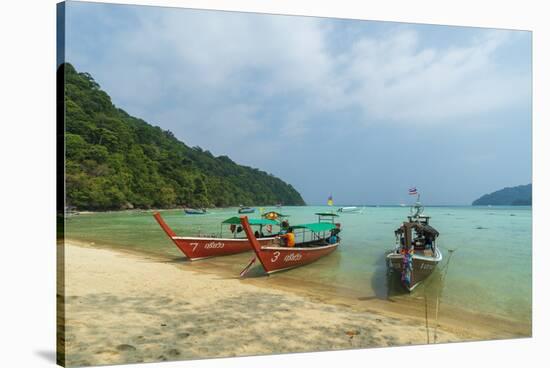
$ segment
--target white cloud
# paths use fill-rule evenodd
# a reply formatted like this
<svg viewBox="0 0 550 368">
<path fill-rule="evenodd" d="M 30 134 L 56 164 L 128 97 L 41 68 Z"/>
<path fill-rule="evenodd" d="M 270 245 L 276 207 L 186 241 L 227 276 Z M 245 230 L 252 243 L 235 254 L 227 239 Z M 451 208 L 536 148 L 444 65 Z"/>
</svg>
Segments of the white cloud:
<svg viewBox="0 0 550 368">
<path fill-rule="evenodd" d="M 419 124 L 442 124 L 478 113 L 496 110 L 525 102 L 530 92 L 530 76 L 502 68 L 495 61 L 495 53 L 508 41 L 509 33 L 505 31 L 483 31 L 466 46 L 428 47 L 415 30 L 399 28 L 380 37 L 358 36 L 338 53 L 329 43 L 329 32 L 339 32 L 324 19 L 230 13 L 141 8 L 136 14 L 137 24 L 111 33 L 103 56 L 96 61 L 108 85 L 104 86 L 129 112 L 176 131 L 185 131 L 185 139 L 202 144 L 213 137 L 241 143 L 271 120 L 273 133 L 283 136 L 293 127 L 293 135 L 304 134 L 319 121 L 316 117 L 346 109 L 353 109 L 359 112 L 358 122 L 378 121 Z"/>
<path fill-rule="evenodd" d="M 505 107 L 519 103 L 524 103 L 529 93 L 529 75 L 514 75 L 498 68 L 493 59 L 494 52 L 506 42 L 505 31 L 488 32 L 484 37 L 474 40 L 469 47 L 450 47 L 443 49 L 421 47 L 417 35 L 413 32 L 407 31 L 379 41 L 364 39 L 354 45 L 347 59 L 348 66 L 346 78 L 351 81 L 358 78 L 357 87 L 351 97 L 356 103 L 364 106 L 366 113 L 379 119 L 415 123 L 444 123 L 461 117 Z"/>
</svg>

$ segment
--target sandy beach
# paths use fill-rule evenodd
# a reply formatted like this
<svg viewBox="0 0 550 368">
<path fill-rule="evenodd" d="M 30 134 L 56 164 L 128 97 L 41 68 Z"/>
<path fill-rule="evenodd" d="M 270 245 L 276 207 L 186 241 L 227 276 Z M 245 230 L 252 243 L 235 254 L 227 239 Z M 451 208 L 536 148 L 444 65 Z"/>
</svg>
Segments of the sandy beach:
<svg viewBox="0 0 550 368">
<path fill-rule="evenodd" d="M 192 270 L 182 266 L 184 261 L 170 261 L 152 256 L 108 249 L 101 249 L 69 241 L 64 246 L 65 269 L 65 297 L 57 295 L 65 311 L 65 335 L 60 344 L 61 357 L 68 366 L 114 364 L 268 354 L 407 345 L 484 339 L 529 336 L 531 331 L 516 325 L 486 318 L 446 312 L 438 316 L 437 329 L 433 321 L 434 308 L 429 308 L 430 315 L 427 322 L 426 310 L 407 308 L 408 313 L 402 313 L 403 307 L 392 301 L 364 298 L 353 301 L 316 295 L 304 285 L 295 289 L 276 279 L 263 277 L 245 279 L 214 272 L 206 262 Z"/>
</svg>

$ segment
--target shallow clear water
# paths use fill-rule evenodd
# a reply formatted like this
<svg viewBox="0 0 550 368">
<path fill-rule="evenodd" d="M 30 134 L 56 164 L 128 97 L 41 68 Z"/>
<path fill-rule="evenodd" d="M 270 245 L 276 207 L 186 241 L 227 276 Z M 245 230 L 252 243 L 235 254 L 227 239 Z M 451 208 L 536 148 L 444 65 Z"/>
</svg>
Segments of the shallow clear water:
<svg viewBox="0 0 550 368">
<path fill-rule="evenodd" d="M 445 303 L 475 311 L 500 315 L 506 318 L 531 323 L 531 286 L 532 214 L 531 207 L 466 207 L 427 207 L 424 213 L 432 217 L 431 224 L 441 233 L 437 243 L 445 256 L 438 269 L 431 278 L 439 280 L 445 272 L 444 282 L 438 286 L 442 291 Z M 394 247 L 395 240 L 393 232 L 410 212 L 408 207 L 366 207 L 361 214 L 341 214 L 338 220 L 343 226 L 341 247 L 334 253 L 310 265 L 286 272 L 291 278 L 315 281 L 330 286 L 341 287 L 356 291 L 358 295 L 389 296 L 395 286 L 387 279 L 385 253 Z M 156 223 L 150 212 L 128 212 L 85 214 L 69 217 L 66 223 L 66 234 L 68 238 L 180 257 L 180 252 L 169 240 Z M 219 232 L 221 220 L 237 215 L 237 208 L 213 209 L 206 215 L 184 215 L 182 210 L 163 211 L 162 215 L 178 235 L 195 235 L 198 231 L 209 233 Z M 290 215 L 291 224 L 317 221 L 314 212 L 326 211 L 328 207 L 307 206 L 303 207 L 285 207 L 277 211 Z M 251 255 L 228 256 L 226 261 L 233 259 L 243 267 Z M 450 257 L 447 272 L 444 267 Z M 448 250 L 454 250 L 451 258 Z M 422 286 L 414 292 L 421 292 Z"/>
</svg>

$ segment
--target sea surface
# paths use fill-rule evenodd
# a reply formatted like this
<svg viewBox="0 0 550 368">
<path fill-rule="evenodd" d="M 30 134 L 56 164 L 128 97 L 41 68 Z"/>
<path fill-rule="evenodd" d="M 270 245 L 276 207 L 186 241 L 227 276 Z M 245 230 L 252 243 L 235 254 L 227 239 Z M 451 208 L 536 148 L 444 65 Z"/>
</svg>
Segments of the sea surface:
<svg viewBox="0 0 550 368">
<path fill-rule="evenodd" d="M 296 281 L 304 280 L 322 284 L 334 289 L 353 290 L 356 295 L 383 298 L 397 294 L 408 299 L 422 294 L 426 289 L 437 290 L 442 303 L 531 325 L 532 283 L 532 207 L 476 207 L 468 206 L 446 207 L 426 207 L 424 214 L 431 216 L 431 223 L 440 233 L 438 244 L 443 253 L 443 261 L 425 284 L 420 286 L 410 295 L 404 293 L 395 277 L 388 274 L 384 255 L 395 246 L 394 230 L 404 221 L 411 211 L 408 207 L 377 207 L 365 206 L 360 213 L 340 214 L 336 221 L 342 224 L 342 243 L 338 250 L 312 264 L 268 277 L 281 277 Z M 150 211 L 125 211 L 121 212 L 82 214 L 68 217 L 66 221 L 66 237 L 100 246 L 128 249 L 156 254 L 184 263 L 182 255 L 157 224 Z M 220 233 L 222 221 L 237 214 L 237 208 L 211 209 L 207 215 L 185 215 L 182 210 L 161 211 L 164 218 L 179 236 Z M 317 222 L 314 212 L 335 210 L 326 206 L 305 206 L 301 207 L 265 208 L 288 214 L 291 224 Z M 230 267 L 236 276 L 252 257 L 252 253 L 221 257 L 220 267 Z M 196 267 L 197 262 L 187 262 L 186 267 Z M 258 212 L 247 216 L 259 217 Z"/>
</svg>

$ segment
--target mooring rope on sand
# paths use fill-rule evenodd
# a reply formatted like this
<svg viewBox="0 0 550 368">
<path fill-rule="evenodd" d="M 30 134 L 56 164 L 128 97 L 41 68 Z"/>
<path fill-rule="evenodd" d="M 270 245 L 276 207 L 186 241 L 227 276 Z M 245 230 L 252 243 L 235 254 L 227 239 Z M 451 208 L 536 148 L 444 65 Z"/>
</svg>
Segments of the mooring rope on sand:
<svg viewBox="0 0 550 368">
<path fill-rule="evenodd" d="M 441 281 L 441 285 L 436 301 L 435 321 L 434 336 L 434 343 L 437 343 L 437 339 L 438 317 L 440 301 L 442 297 L 443 291 L 445 284 L 446 277 L 448 272 L 449 265 L 453 254 L 456 249 L 447 249 L 449 253 L 449 257 L 443 269 L 443 271 L 440 279 Z"/>
<path fill-rule="evenodd" d="M 453 253 L 456 249 L 445 248 L 450 254 L 444 266 L 442 267 L 440 277 L 440 286 L 439 291 L 436 297 L 435 318 L 435 322 L 433 343 L 437 343 L 437 333 L 439 310 L 440 300 L 442 296 L 446 278 L 448 271 L 449 266 Z M 424 288 L 425 314 L 425 326 L 426 330 L 427 344 L 430 344 L 429 324 L 428 301 L 427 289 Z"/>
<path fill-rule="evenodd" d="M 428 301 L 426 292 L 424 293 L 425 307 L 425 320 L 426 330 L 427 344 L 430 344 L 429 329 L 428 309 Z"/>
</svg>

